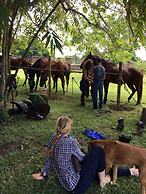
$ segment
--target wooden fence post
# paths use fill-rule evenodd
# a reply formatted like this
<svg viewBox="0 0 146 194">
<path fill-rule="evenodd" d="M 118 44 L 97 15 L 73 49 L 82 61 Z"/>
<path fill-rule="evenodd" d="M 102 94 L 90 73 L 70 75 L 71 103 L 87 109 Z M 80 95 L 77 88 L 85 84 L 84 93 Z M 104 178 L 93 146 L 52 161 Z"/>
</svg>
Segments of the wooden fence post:
<svg viewBox="0 0 146 194">
<path fill-rule="evenodd" d="M 118 81 L 117 94 L 117 105 L 116 106 L 118 110 L 120 107 L 120 100 L 121 88 L 122 74 L 122 62 L 119 62 L 119 68 Z"/>
</svg>

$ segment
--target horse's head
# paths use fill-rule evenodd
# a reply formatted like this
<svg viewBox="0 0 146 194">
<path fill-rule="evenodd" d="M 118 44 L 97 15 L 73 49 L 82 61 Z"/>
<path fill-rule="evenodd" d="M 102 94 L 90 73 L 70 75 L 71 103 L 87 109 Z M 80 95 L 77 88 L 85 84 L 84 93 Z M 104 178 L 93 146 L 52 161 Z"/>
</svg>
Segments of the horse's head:
<svg viewBox="0 0 146 194">
<path fill-rule="evenodd" d="M 87 56 L 81 64 L 80 67 L 82 69 L 84 62 L 88 60 L 89 59 L 91 59 L 93 62 L 94 67 L 95 66 L 97 66 L 95 65 L 100 63 L 102 59 L 97 56 L 91 54 L 91 50 L 88 56 L 87 54 Z"/>
<path fill-rule="evenodd" d="M 40 82 L 40 87 L 43 87 L 45 84 L 47 80 L 47 71 L 46 73 L 45 71 L 41 73 Z"/>
</svg>

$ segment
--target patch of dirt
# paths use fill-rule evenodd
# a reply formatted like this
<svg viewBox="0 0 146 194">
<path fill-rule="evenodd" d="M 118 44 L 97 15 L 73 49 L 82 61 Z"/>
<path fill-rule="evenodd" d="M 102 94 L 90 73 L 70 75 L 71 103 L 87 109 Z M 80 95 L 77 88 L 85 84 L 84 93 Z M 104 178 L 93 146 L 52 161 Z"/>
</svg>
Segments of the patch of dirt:
<svg viewBox="0 0 146 194">
<path fill-rule="evenodd" d="M 65 95 L 60 96 L 60 94 L 56 94 L 53 92 L 52 91 L 51 96 L 48 96 L 48 93 L 45 89 L 43 90 L 42 88 L 40 91 L 39 89 L 39 94 L 45 95 L 49 97 L 48 98 L 48 99 L 55 100 L 60 100 L 64 99 Z"/>
<path fill-rule="evenodd" d="M 109 104 L 108 106 L 111 110 L 120 111 L 131 111 L 135 109 L 133 107 L 129 107 L 125 105 L 120 105 L 120 107 L 116 107 L 118 106 L 115 104 Z"/>
<path fill-rule="evenodd" d="M 64 99 L 64 96 L 60 96 L 52 94 L 50 97 L 49 95 L 49 99 L 54 100 L 60 100 Z"/>
<path fill-rule="evenodd" d="M 11 151 L 15 149 L 21 149 L 21 142 L 14 142 L 10 141 L 2 144 L 0 144 L 0 155 L 5 155 L 9 153 Z"/>
</svg>

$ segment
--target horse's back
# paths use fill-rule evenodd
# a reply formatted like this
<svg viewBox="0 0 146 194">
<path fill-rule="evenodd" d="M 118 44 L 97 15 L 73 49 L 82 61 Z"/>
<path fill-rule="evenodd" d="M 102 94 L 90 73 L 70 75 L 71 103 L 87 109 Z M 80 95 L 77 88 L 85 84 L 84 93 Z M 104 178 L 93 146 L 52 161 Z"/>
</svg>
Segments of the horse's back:
<svg viewBox="0 0 146 194">
<path fill-rule="evenodd" d="M 129 67 L 126 69 L 134 75 L 137 76 L 137 75 L 141 77 L 142 79 L 143 77 L 143 72 L 136 68 L 132 67 Z"/>
<path fill-rule="evenodd" d="M 143 78 L 143 73 L 139 70 L 137 68 L 131 67 L 127 67 L 129 68 L 123 69 L 123 79 L 126 80 L 127 83 L 128 81 L 134 84 L 135 83 L 140 83 L 141 85 Z"/>
<path fill-rule="evenodd" d="M 63 75 L 65 71 L 65 64 L 59 60 L 52 60 L 51 63 L 51 70 L 54 74 L 55 72 L 60 74 Z"/>
<path fill-rule="evenodd" d="M 31 66 L 31 64 L 28 59 L 23 59 L 23 60 L 20 58 L 10 58 L 10 64 L 11 70 L 17 70 L 18 66 L 20 68 L 26 69 L 24 68 L 30 68 Z"/>
<path fill-rule="evenodd" d="M 38 70 L 42 69 L 42 70 L 48 67 L 49 62 L 48 58 L 44 57 L 37 59 L 32 66 L 34 68 L 38 69 Z"/>
</svg>

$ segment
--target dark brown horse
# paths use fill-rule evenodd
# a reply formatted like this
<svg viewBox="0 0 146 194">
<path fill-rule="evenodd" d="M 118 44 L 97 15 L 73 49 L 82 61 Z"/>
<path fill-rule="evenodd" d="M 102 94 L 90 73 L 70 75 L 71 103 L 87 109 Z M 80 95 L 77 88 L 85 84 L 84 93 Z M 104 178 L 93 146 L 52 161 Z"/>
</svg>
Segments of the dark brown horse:
<svg viewBox="0 0 146 194">
<path fill-rule="evenodd" d="M 21 58 L 10 58 L 10 66 L 11 70 L 17 70 L 19 66 L 20 63 L 20 69 L 23 69 L 25 77 L 25 81 L 24 81 L 23 85 L 25 85 L 28 78 L 28 73 L 29 69 L 31 66 L 31 64 L 28 59 L 23 59 L 21 62 Z"/>
<path fill-rule="evenodd" d="M 25 76 L 25 80 L 23 84 L 24 85 L 25 85 L 28 78 L 28 70 L 31 66 L 31 64 L 28 59 L 23 59 L 21 62 L 21 58 L 12 58 L 11 56 L 10 61 L 10 69 L 13 70 L 17 70 L 19 66 L 21 70 L 22 69 L 23 69 Z M 2 60 L 2 56 L 0 56 L 0 73 L 1 75 L 1 71 L 2 65 L 1 66 Z"/>
<path fill-rule="evenodd" d="M 40 77 L 40 87 L 43 87 L 45 84 L 47 80 L 48 74 L 49 61 L 48 58 L 40 58 L 34 63 L 29 71 L 29 81 L 30 91 L 36 90 L 38 85 L 39 79 Z M 65 92 L 65 83 L 64 76 L 66 76 L 67 86 L 68 89 L 69 79 L 70 71 L 70 67 L 69 65 L 67 66 L 63 63 L 60 61 L 52 60 L 50 61 L 51 69 L 51 74 L 53 81 L 53 88 L 56 89 L 55 91 L 57 92 L 57 82 L 59 77 L 61 80 L 63 91 L 64 94 Z M 36 85 L 35 82 L 35 74 L 37 78 L 36 81 Z"/>
<path fill-rule="evenodd" d="M 40 58 L 37 60 L 35 62 L 31 67 L 28 72 L 29 74 L 29 84 L 30 92 L 33 92 L 34 89 L 36 92 L 38 84 L 40 76 L 41 76 L 41 73 L 47 71 L 48 67 L 48 64 L 49 62 L 47 57 L 42 57 L 44 58 Z M 36 77 L 36 83 L 35 80 L 35 75 Z"/>
<path fill-rule="evenodd" d="M 126 83 L 129 88 L 130 88 L 132 92 L 128 98 L 128 101 L 130 101 L 136 91 L 137 93 L 137 100 L 136 105 L 140 104 L 141 102 L 142 95 L 143 81 L 143 73 L 137 69 L 132 67 L 127 67 L 129 68 L 123 68 L 122 71 L 122 84 Z M 104 83 L 104 103 L 108 102 L 107 101 L 108 89 L 110 81 L 112 83 L 118 84 L 118 74 L 119 70 L 117 66 L 113 63 L 105 60 L 103 59 L 101 59 L 101 64 L 103 65 L 106 70 L 106 77 Z M 81 66 L 82 68 L 83 63 L 88 59 L 92 59 L 94 64 L 100 60 L 100 58 L 97 56 L 91 54 L 91 51 L 90 53 L 82 63 Z"/>
</svg>

